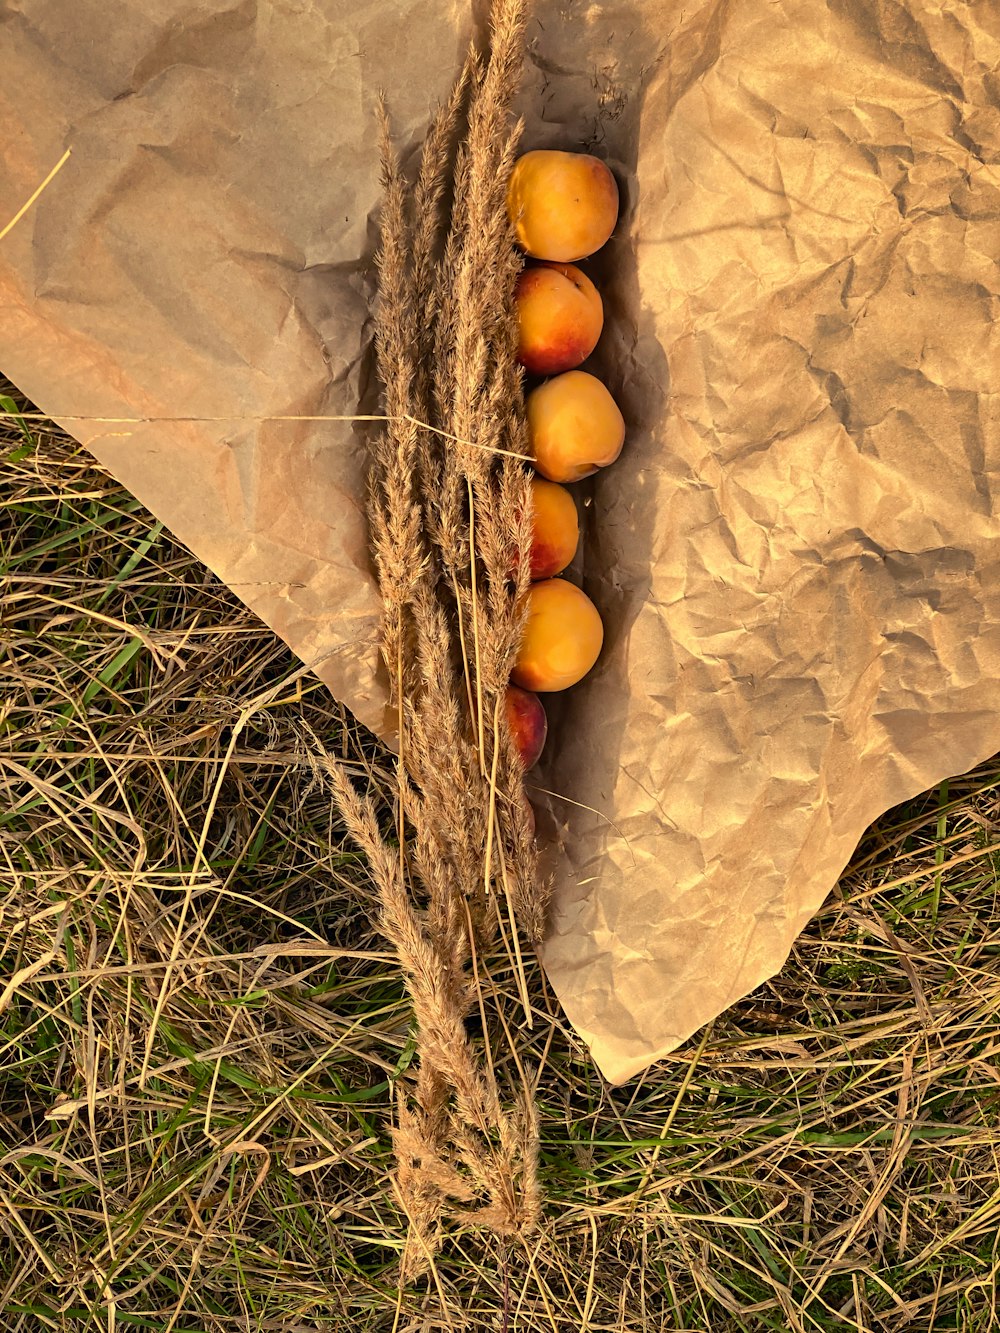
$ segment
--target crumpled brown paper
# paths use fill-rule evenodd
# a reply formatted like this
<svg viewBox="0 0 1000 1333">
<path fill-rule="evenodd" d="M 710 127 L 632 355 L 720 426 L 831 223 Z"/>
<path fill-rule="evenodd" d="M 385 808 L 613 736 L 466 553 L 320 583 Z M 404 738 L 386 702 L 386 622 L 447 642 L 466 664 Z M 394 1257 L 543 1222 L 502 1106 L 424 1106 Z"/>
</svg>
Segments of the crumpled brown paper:
<svg viewBox="0 0 1000 1333">
<path fill-rule="evenodd" d="M 619 398 L 631 429 L 621 460 L 587 488 L 581 576 L 606 617 L 606 651 L 585 684 L 552 702 L 549 751 L 536 779 L 558 896 L 543 960 L 568 1015 L 612 1081 L 635 1074 L 776 971 L 843 868 L 867 824 L 888 807 L 1000 749 L 1000 528 L 996 513 L 1000 280 L 1000 13 L 991 0 L 777 0 L 648 0 L 600 5 L 547 0 L 536 7 L 524 96 L 527 147 L 592 147 L 619 173 L 625 209 L 615 238 L 590 266 L 605 296 L 608 325 L 593 364 Z M 300 654 L 365 722 L 381 727 L 383 698 L 374 670 L 377 603 L 365 552 L 360 425 L 259 419 L 373 411 L 368 319 L 377 195 L 374 96 L 385 85 L 402 142 L 414 143 L 455 74 L 471 21 L 464 6 L 334 0 L 9 0 L 0 18 L 4 171 L 0 217 L 10 216 L 69 146 L 72 159 L 0 247 L 0 369 L 67 426 Z M 86 424 L 80 416 L 187 417 L 174 423 Z"/>
</svg>

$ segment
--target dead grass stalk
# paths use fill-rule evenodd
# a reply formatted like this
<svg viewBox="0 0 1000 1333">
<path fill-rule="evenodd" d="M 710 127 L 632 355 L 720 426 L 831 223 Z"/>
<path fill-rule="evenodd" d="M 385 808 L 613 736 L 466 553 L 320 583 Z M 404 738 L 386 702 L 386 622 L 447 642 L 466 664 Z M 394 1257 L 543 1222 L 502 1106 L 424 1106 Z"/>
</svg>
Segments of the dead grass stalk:
<svg viewBox="0 0 1000 1333">
<path fill-rule="evenodd" d="M 371 440 L 369 510 L 375 565 L 383 603 L 381 648 L 398 719 L 398 798 L 392 827 L 382 828 L 374 801 L 354 788 L 342 765 L 328 764 L 332 790 L 347 827 L 364 853 L 379 895 L 381 927 L 404 967 L 415 1013 L 418 1072 L 413 1087 L 399 1093 L 395 1187 L 412 1229 L 402 1266 L 406 1277 L 430 1263 L 448 1213 L 506 1234 L 525 1234 L 538 1220 L 531 1091 L 523 1085 L 504 1102 L 491 1058 L 468 1037 L 465 1025 L 479 998 L 473 960 L 494 948 L 502 911 L 512 914 L 511 930 L 500 934 L 522 971 L 518 930 L 538 936 L 544 916 L 519 760 L 504 721 L 503 694 L 521 633 L 529 568 L 530 498 L 527 469 L 514 455 L 526 453 L 521 381 L 516 356 L 513 290 L 520 263 L 505 210 L 505 189 L 520 133 L 510 114 L 521 63 L 525 18 L 523 0 L 497 0 L 492 12 L 488 53 L 471 49 L 453 94 L 429 126 L 414 187 L 408 184 L 394 150 L 385 107 L 381 111 L 382 209 L 375 347 L 387 422 Z"/>
</svg>

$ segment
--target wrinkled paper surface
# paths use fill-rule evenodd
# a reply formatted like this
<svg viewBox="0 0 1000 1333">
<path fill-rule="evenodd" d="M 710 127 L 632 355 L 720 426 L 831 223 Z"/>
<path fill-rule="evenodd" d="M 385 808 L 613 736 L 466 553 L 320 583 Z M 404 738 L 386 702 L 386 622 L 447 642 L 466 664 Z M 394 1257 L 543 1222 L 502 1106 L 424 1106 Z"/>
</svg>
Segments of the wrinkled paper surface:
<svg viewBox="0 0 1000 1333">
<path fill-rule="evenodd" d="M 589 148 L 607 158 L 624 190 L 617 235 L 589 266 L 605 297 L 607 328 L 591 365 L 618 397 L 630 426 L 624 455 L 605 475 L 578 487 L 586 537 L 577 572 L 606 618 L 606 651 L 585 683 L 550 702 L 550 747 L 532 782 L 558 893 L 543 960 L 566 1012 L 611 1080 L 628 1079 L 777 971 L 873 819 L 890 806 L 1000 750 L 1000 536 L 995 495 L 1000 454 L 1000 108 L 1000 12 L 991 0 L 776 0 L 640 0 L 602 5 L 546 0 L 535 7 L 523 97 L 527 147 Z M 9 0 L 0 11 L 1 221 L 12 215 L 68 147 L 72 158 L 0 247 L 0 369 L 83 442 L 286 641 L 367 724 L 386 732 L 375 648 L 377 601 L 365 545 L 362 424 L 261 419 L 377 411 L 369 341 L 378 194 L 374 106 L 384 84 L 401 143 L 414 145 L 456 73 L 472 23 L 465 5 L 311 0 Z M 140 424 L 84 422 L 79 417 L 185 418 Z"/>
</svg>

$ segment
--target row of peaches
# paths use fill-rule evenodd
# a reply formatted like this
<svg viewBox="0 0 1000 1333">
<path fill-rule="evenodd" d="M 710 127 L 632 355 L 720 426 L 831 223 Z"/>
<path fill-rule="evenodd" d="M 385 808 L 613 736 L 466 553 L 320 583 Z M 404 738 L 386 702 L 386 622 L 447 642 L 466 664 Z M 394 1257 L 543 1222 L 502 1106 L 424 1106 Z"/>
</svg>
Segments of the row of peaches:
<svg viewBox="0 0 1000 1333">
<path fill-rule="evenodd" d="M 532 476 L 533 525 L 528 619 L 505 699 L 508 722 L 526 770 L 538 760 L 545 741 L 548 721 L 539 694 L 566 689 L 579 682 L 596 663 L 603 644 L 603 623 L 596 607 L 582 589 L 560 576 L 573 560 L 580 539 L 576 502 L 564 483 L 576 482 L 617 460 L 624 442 L 626 424 L 610 392 L 597 377 L 578 368 L 595 349 L 603 327 L 603 304 L 596 286 L 574 262 L 592 256 L 610 237 L 617 221 L 619 201 L 617 181 L 604 162 L 587 154 L 536 149 L 518 158 L 509 183 L 506 207 L 519 245 L 534 262 L 520 273 L 515 293 L 520 362 L 529 376 L 543 380 L 526 395 L 526 410 L 529 444 L 536 476 Z"/>
</svg>

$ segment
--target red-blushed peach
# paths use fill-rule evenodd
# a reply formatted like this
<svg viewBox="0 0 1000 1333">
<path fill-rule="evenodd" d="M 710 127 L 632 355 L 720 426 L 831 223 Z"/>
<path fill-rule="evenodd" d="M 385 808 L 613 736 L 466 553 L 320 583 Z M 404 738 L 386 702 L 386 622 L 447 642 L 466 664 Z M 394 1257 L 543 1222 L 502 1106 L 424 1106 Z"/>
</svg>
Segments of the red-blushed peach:
<svg viewBox="0 0 1000 1333">
<path fill-rule="evenodd" d="M 505 710 L 508 727 L 525 770 L 532 768 L 539 758 L 543 749 L 547 732 L 547 719 L 544 707 L 536 694 L 511 683 L 506 689 L 505 700 Z"/>
<path fill-rule="evenodd" d="M 527 396 L 526 405 L 529 440 L 536 470 L 552 482 L 572 482 L 584 478 L 615 461 L 622 450 L 625 434 L 625 421 L 611 394 L 600 380 L 584 371 L 574 370 L 557 376 L 536 387 Z"/>
<path fill-rule="evenodd" d="M 590 598 L 580 588 L 558 577 L 533 584 L 529 591 L 529 612 L 525 631 L 512 674 L 513 681 L 524 689 L 540 692 L 559 691 L 578 683 L 597 662 L 603 643 L 603 626 L 600 615 Z"/>
<path fill-rule="evenodd" d="M 598 290 L 587 276 L 575 265 L 548 263 L 524 269 L 518 277 L 515 296 L 519 338 L 519 361 L 529 373 L 539 376 L 552 375 L 578 367 L 596 347 L 603 327 L 603 304 Z"/>
<path fill-rule="evenodd" d="M 573 560 L 579 543 L 579 520 L 575 502 L 569 491 L 564 487 L 536 476 L 530 479 L 532 498 L 532 539 L 530 564 L 532 581 L 546 579 L 561 573 Z"/>
<path fill-rule="evenodd" d="M 609 239 L 617 222 L 619 203 L 618 187 L 612 172 L 601 160 L 589 154 L 548 150 L 533 150 L 522 155 L 515 164 L 508 184 L 507 209 L 518 242 L 527 254 L 537 258 L 562 262 L 571 262 L 591 255 Z"/>
</svg>

